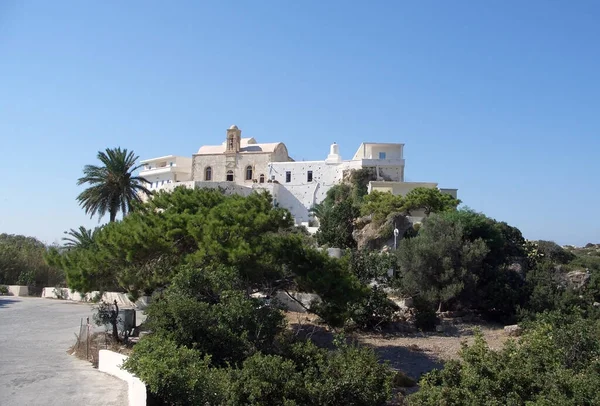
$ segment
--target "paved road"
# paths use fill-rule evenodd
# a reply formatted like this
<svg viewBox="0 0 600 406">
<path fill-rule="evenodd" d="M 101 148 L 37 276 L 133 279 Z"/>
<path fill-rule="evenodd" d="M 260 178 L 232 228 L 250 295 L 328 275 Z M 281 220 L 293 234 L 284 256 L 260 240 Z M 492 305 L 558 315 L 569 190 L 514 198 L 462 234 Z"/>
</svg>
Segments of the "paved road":
<svg viewBox="0 0 600 406">
<path fill-rule="evenodd" d="M 91 307 L 85 304 L 38 298 L 1 296 L 0 301 L 0 405 L 15 406 L 56 405 L 123 406 L 127 404 L 127 386 L 123 381 L 98 371 L 89 363 L 68 355 L 66 351 L 75 342 L 75 335 L 79 330 L 80 319 L 91 316 Z"/>
</svg>

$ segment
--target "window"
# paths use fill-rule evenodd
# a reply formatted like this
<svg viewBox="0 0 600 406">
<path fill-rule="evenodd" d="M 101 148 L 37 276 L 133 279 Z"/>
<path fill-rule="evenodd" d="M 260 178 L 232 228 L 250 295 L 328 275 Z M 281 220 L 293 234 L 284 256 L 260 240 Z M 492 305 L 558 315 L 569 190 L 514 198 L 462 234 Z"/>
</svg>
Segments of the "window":
<svg viewBox="0 0 600 406">
<path fill-rule="evenodd" d="M 259 183 L 265 183 L 265 175 L 263 174 L 261 174 L 259 178 Z"/>
<path fill-rule="evenodd" d="M 291 181 L 291 171 L 286 171 L 286 183 L 290 183 Z"/>
<path fill-rule="evenodd" d="M 252 180 L 253 178 L 253 171 L 251 166 L 247 166 L 246 169 L 246 175 L 245 179 L 248 180 Z"/>
<path fill-rule="evenodd" d="M 313 173 L 312 171 L 308 171 L 307 174 L 307 182 L 312 182 L 313 180 Z"/>
<path fill-rule="evenodd" d="M 212 179 L 212 168 L 210 166 L 205 168 L 205 181 L 211 181 Z"/>
<path fill-rule="evenodd" d="M 234 174 L 232 170 L 229 170 L 227 171 L 226 180 L 229 181 L 233 182 L 234 180 Z"/>
<path fill-rule="evenodd" d="M 386 152 L 379 152 L 379 159 L 386 159 Z"/>
<path fill-rule="evenodd" d="M 173 166 L 173 162 L 170 162 L 169 165 L 171 168 Z"/>
</svg>

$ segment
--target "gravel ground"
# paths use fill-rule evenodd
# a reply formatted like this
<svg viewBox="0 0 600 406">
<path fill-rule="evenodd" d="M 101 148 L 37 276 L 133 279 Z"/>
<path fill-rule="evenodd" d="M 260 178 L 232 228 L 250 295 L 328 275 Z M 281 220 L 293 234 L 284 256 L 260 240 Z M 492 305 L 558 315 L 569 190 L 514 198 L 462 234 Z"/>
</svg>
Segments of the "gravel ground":
<svg viewBox="0 0 600 406">
<path fill-rule="evenodd" d="M 475 329 L 480 329 L 489 347 L 496 350 L 501 349 L 508 338 L 505 334 L 502 326 L 467 324 L 459 324 L 454 326 L 445 333 L 423 333 L 396 335 L 385 337 L 381 335 L 358 335 L 358 341 L 365 345 L 372 347 L 379 354 L 381 358 L 389 361 L 391 366 L 404 372 L 415 379 L 419 378 L 422 374 L 443 366 L 444 361 L 458 358 L 458 353 L 461 348 L 461 343 L 465 341 L 469 344 L 473 342 Z"/>
<path fill-rule="evenodd" d="M 0 405 L 29 405 L 77 404 L 95 406 L 119 406 L 127 404 L 127 387 L 125 382 L 98 371 L 88 362 L 77 359 L 67 354 L 67 350 L 75 341 L 75 333 L 78 333 L 81 318 L 91 317 L 91 305 L 47 299 L 23 297 L 11 297 L 1 296 L 0 301 Z"/>
<path fill-rule="evenodd" d="M 446 360 L 458 358 L 458 353 L 462 342 L 473 343 L 475 330 L 480 329 L 490 348 L 497 350 L 501 349 L 508 338 L 503 330 L 503 326 L 485 324 L 459 323 L 449 320 L 446 325 L 443 333 L 403 333 L 383 334 L 353 333 L 351 338 L 366 346 L 373 348 L 380 358 L 388 361 L 393 368 L 400 370 L 415 379 L 419 379 L 421 375 L 432 370 L 441 368 Z M 332 335 L 325 327 L 316 323 L 317 316 L 309 314 L 287 312 L 286 316 L 288 323 L 292 329 L 305 337 L 309 337 L 319 345 L 326 346 L 332 343 Z"/>
</svg>

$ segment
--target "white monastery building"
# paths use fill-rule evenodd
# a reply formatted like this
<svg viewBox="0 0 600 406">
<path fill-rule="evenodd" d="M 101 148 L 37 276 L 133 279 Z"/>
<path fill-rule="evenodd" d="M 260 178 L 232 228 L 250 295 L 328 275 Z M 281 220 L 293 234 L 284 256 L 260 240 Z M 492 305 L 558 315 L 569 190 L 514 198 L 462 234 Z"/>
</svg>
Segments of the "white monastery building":
<svg viewBox="0 0 600 406">
<path fill-rule="evenodd" d="M 372 168 L 377 180 L 369 181 L 368 192 L 375 190 L 402 196 L 417 187 L 437 188 L 437 183 L 425 182 L 404 182 L 405 159 L 403 155 L 404 143 L 362 143 L 351 160 L 343 160 L 337 143 L 332 144 L 326 159 L 319 161 L 295 161 L 289 157 L 287 147 L 282 143 L 259 143 L 253 138 L 242 138 L 240 129 L 234 125 L 227 130 L 225 141 L 220 145 L 202 146 L 192 158 L 180 157 L 171 155 L 142 161 L 144 168 L 139 174 L 151 183 L 150 190 L 171 190 L 175 187 L 182 186 L 193 188 L 222 188 L 227 193 L 249 194 L 255 190 L 268 190 L 273 197 L 274 204 L 289 210 L 298 224 L 307 225 L 312 218 L 309 212 L 311 208 L 325 199 L 328 190 L 333 186 L 340 183 L 351 170 L 367 168 Z M 444 193 L 448 193 L 456 197 L 457 189 L 439 189 Z"/>
</svg>

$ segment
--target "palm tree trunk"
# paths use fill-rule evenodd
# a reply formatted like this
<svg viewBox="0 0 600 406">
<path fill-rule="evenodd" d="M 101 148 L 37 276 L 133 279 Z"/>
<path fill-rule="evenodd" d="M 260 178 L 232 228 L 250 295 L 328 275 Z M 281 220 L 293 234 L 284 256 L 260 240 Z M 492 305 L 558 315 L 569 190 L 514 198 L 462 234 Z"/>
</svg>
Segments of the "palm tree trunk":
<svg viewBox="0 0 600 406">
<path fill-rule="evenodd" d="M 117 211 L 115 210 L 111 210 L 110 213 L 110 220 L 109 220 L 111 223 L 115 221 L 116 219 Z"/>
</svg>

